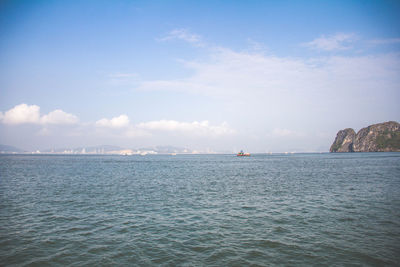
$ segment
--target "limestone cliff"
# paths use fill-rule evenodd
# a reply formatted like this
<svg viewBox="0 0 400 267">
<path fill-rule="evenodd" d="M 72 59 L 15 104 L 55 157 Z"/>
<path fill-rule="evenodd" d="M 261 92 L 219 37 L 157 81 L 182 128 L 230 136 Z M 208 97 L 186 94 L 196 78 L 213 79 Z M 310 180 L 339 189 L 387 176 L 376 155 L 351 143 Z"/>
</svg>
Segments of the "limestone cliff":
<svg viewBox="0 0 400 267">
<path fill-rule="evenodd" d="M 346 128 L 348 129 L 340 130 L 337 134 L 335 140 L 330 149 L 330 152 L 353 152 L 353 144 L 356 134 L 354 130 L 350 128 Z"/>
<path fill-rule="evenodd" d="M 379 152 L 400 151 L 400 124 L 393 121 L 383 123 L 375 124 L 362 129 L 356 134 L 354 130 L 350 128 L 345 129 L 338 132 L 334 142 L 330 148 L 330 152 Z"/>
</svg>

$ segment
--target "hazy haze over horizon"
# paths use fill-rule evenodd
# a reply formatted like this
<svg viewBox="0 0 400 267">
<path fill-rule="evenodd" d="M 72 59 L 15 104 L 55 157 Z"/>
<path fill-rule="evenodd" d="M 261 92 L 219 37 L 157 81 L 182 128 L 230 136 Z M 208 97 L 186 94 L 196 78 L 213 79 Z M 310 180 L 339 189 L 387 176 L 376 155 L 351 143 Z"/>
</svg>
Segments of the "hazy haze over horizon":
<svg viewBox="0 0 400 267">
<path fill-rule="evenodd" d="M 243 149 L 250 152 L 317 151 L 328 151 L 338 130 L 350 127 L 358 130 L 371 124 L 393 120 L 400 121 L 400 20 L 400 1 L 245 1 L 241 2 L 215 1 L 10 1 L 0 4 L 0 144 L 11 145 L 27 150 L 104 145 L 115 145 L 128 148 L 167 145 L 186 147 L 197 150 L 232 151 Z"/>
</svg>

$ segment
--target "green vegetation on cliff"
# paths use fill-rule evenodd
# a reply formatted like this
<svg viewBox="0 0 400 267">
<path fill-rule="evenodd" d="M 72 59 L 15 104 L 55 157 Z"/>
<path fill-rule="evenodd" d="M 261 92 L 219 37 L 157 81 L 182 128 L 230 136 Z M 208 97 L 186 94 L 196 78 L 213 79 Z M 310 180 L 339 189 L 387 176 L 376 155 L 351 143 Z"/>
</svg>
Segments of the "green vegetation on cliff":
<svg viewBox="0 0 400 267">
<path fill-rule="evenodd" d="M 388 122 L 371 125 L 362 129 L 356 134 L 353 129 L 349 128 L 339 131 L 330 149 L 330 152 L 383 152 L 396 151 L 400 152 L 400 124 L 394 121 L 390 121 Z"/>
<path fill-rule="evenodd" d="M 396 150 L 400 150 L 400 133 L 398 132 L 392 132 L 386 131 L 381 135 L 379 135 L 376 139 L 377 148 L 380 149 L 384 149 L 388 147 L 392 148 Z"/>
</svg>

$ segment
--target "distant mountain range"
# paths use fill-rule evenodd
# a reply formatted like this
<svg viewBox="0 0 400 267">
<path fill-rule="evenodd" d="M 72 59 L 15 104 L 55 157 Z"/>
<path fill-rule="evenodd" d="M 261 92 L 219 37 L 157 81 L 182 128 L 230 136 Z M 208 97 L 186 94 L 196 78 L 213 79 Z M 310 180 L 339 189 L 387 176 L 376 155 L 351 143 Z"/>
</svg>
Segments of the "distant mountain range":
<svg viewBox="0 0 400 267">
<path fill-rule="evenodd" d="M 0 143 L 0 153 L 20 153 L 25 152 L 25 151 L 16 147 L 7 145 L 1 145 Z"/>
</svg>

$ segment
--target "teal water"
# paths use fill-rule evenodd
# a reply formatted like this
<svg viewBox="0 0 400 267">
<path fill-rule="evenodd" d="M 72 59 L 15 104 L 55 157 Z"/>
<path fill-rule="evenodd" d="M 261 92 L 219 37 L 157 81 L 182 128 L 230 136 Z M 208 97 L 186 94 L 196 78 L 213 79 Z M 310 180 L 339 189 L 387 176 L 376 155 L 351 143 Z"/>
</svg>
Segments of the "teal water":
<svg viewBox="0 0 400 267">
<path fill-rule="evenodd" d="M 400 266 L 400 153 L 353 153 L 345 154 L 256 155 L 249 157 L 237 157 L 232 155 L 124 156 L 62 156 L 0 155 L 0 265 L 11 266 L 82 266 L 115 265 L 148 266 L 269 266 L 273 265 L 308 266 L 335 265 Z"/>
</svg>

